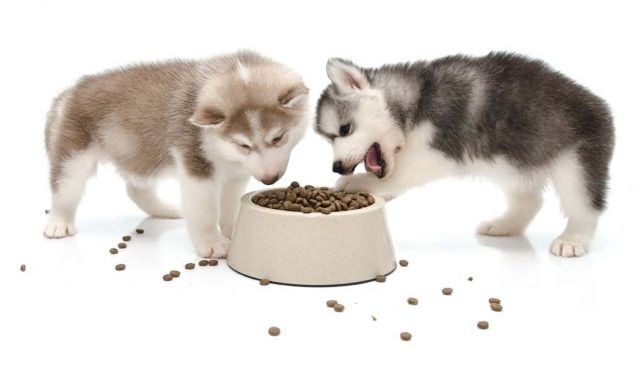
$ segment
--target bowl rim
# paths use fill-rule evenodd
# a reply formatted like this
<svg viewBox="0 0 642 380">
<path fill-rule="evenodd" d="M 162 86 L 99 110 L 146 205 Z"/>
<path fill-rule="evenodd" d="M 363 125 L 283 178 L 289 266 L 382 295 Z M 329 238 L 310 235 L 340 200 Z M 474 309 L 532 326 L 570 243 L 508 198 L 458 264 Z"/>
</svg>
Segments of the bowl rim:
<svg viewBox="0 0 642 380">
<path fill-rule="evenodd" d="M 315 218 L 332 218 L 352 216 L 364 213 L 371 213 L 383 208 L 386 203 L 384 199 L 374 194 L 370 194 L 375 198 L 375 203 L 366 207 L 354 210 L 349 210 L 337 212 L 333 212 L 327 215 L 319 212 L 305 213 L 293 211 L 279 210 L 269 208 L 261 206 L 253 202 L 252 198 L 257 195 L 268 191 L 283 190 L 287 189 L 284 187 L 278 187 L 274 188 L 269 188 L 251 191 L 244 194 L 241 198 L 241 205 L 247 207 L 269 214 L 280 215 L 288 215 L 292 217 Z"/>
</svg>

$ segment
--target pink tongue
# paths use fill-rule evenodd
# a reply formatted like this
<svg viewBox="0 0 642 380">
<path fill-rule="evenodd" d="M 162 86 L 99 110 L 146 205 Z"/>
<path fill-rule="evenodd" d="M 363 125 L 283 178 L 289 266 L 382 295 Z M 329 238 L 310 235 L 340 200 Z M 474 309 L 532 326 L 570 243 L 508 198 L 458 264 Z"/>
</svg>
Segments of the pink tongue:
<svg viewBox="0 0 642 380">
<path fill-rule="evenodd" d="M 365 164 L 369 170 L 374 171 L 372 172 L 377 172 L 381 170 L 381 166 L 378 164 L 377 153 L 376 148 L 371 146 L 366 155 Z"/>
</svg>

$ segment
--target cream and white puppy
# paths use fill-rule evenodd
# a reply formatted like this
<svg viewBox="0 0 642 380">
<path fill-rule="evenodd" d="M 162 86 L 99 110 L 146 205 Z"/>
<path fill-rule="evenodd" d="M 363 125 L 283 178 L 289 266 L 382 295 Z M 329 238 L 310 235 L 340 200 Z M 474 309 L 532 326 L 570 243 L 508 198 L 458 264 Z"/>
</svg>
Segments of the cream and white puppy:
<svg viewBox="0 0 642 380">
<path fill-rule="evenodd" d="M 61 238 L 75 234 L 74 218 L 87 180 L 95 171 L 97 162 L 105 160 L 114 164 L 125 179 L 128 195 L 145 213 L 158 218 L 178 218 L 182 213 L 160 200 L 155 191 L 155 182 L 166 173 L 177 172 L 181 187 L 183 210 L 190 236 L 199 254 L 204 257 L 226 257 L 228 243 L 238 210 L 240 197 L 250 176 L 268 185 L 277 181 L 285 173 L 291 151 L 304 134 L 307 121 L 307 89 L 300 76 L 286 66 L 251 52 L 240 52 L 201 61 L 181 61 L 133 66 L 83 78 L 55 100 L 48 117 L 45 134 L 47 151 L 50 162 L 51 212 L 43 234 L 50 238 Z"/>
</svg>

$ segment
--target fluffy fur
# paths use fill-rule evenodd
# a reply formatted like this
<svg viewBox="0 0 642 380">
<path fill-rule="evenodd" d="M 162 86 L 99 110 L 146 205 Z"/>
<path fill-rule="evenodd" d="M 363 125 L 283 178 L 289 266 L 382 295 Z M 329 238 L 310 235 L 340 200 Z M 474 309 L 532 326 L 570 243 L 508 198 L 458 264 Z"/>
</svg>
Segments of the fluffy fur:
<svg viewBox="0 0 642 380">
<path fill-rule="evenodd" d="M 181 187 L 184 212 L 189 233 L 200 255 L 207 257 L 224 257 L 238 208 L 238 202 L 250 175 L 266 184 L 272 184 L 280 178 L 286 169 L 291 150 L 303 135 L 307 121 L 307 89 L 299 76 L 283 65 L 251 52 L 242 52 L 201 61 L 181 61 L 134 66 L 84 78 L 56 99 L 49 114 L 45 132 L 47 153 L 50 161 L 50 181 L 52 193 L 52 208 L 44 233 L 49 238 L 59 238 L 75 234 L 74 218 L 86 181 L 94 172 L 98 161 L 105 160 L 114 163 L 127 182 L 127 194 L 142 210 L 153 216 L 165 218 L 180 218 L 179 211 L 161 201 L 156 194 L 153 184 L 164 174 L 177 172 Z"/>
<path fill-rule="evenodd" d="M 505 53 L 493 53 L 482 57 L 452 56 L 436 60 L 392 65 L 371 69 L 360 68 L 346 59 L 331 59 L 326 68 L 332 82 L 318 100 L 315 130 L 332 142 L 334 149 L 333 171 L 350 175 L 357 164 L 364 160 L 369 173 L 343 176 L 336 186 L 350 190 L 364 189 L 391 198 L 408 189 L 448 175 L 468 174 L 485 176 L 497 182 L 506 192 L 508 208 L 501 217 L 481 224 L 477 233 L 491 235 L 521 234 L 541 208 L 543 187 L 550 180 L 559 193 L 562 207 L 568 218 L 567 228 L 551 245 L 552 254 L 568 257 L 583 255 L 594 233 L 599 215 L 605 209 L 609 166 L 614 146 L 614 132 L 610 111 L 603 100 L 540 61 Z"/>
</svg>

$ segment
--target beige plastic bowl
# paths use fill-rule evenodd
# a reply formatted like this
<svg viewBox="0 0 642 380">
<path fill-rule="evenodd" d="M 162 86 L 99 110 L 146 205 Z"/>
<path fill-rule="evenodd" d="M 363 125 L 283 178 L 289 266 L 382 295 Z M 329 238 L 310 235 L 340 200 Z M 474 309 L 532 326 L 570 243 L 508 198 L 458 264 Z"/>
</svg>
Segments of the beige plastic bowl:
<svg viewBox="0 0 642 380">
<path fill-rule="evenodd" d="M 327 215 L 316 213 L 305 214 L 298 212 L 275 210 L 259 206 L 250 200 L 262 191 L 246 193 L 242 198 L 238 217 L 234 230 L 227 258 L 228 265 L 234 270 L 246 276 L 256 279 L 268 279 L 274 283 L 308 286 L 333 286 L 353 284 L 372 280 L 378 275 L 386 275 L 392 272 L 396 266 L 395 258 L 385 218 L 383 199 L 376 197 L 373 205 L 357 210 L 337 212 Z"/>
</svg>

